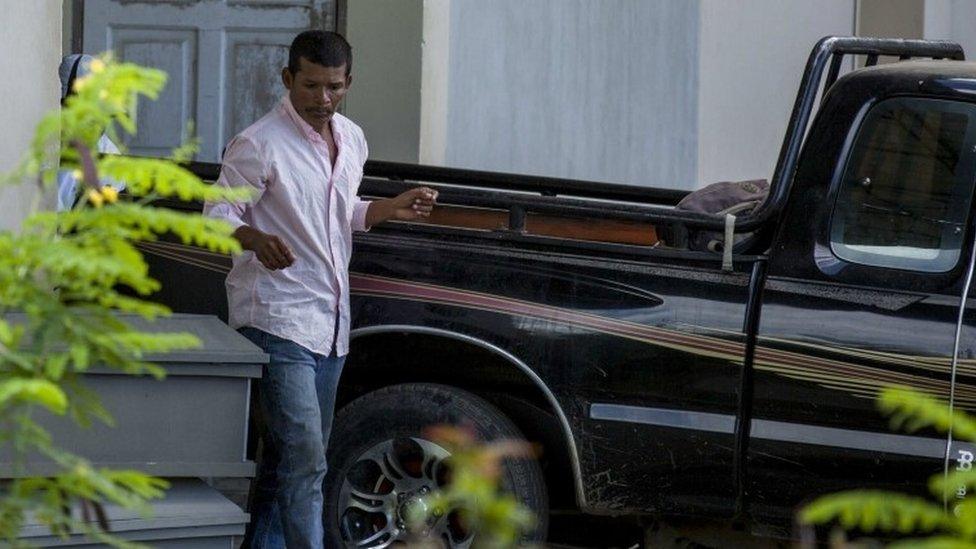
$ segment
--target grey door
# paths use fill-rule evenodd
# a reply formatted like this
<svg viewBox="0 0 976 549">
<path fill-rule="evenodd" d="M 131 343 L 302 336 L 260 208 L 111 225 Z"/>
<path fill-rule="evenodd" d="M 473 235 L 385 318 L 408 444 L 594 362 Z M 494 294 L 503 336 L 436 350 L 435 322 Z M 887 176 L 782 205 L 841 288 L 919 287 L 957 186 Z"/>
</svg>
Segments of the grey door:
<svg viewBox="0 0 976 549">
<path fill-rule="evenodd" d="M 169 74 L 168 84 L 157 102 L 143 102 L 138 111 L 138 134 L 125 142 L 132 154 L 155 156 L 164 155 L 189 137 L 188 125 L 192 122 L 201 141 L 196 160 L 216 162 L 227 140 L 271 109 L 284 91 L 279 72 L 287 61 L 287 48 L 296 33 L 311 28 L 336 29 L 336 0 L 175 0 L 167 1 L 89 0 L 84 5 L 83 49 L 87 54 L 113 50 L 119 58 L 164 70 Z"/>
</svg>

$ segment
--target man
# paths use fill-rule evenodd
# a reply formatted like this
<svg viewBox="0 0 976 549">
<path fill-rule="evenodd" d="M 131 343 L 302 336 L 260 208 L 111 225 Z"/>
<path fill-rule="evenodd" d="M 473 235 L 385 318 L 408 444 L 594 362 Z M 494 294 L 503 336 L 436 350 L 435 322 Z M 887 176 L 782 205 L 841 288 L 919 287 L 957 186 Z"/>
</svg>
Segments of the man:
<svg viewBox="0 0 976 549">
<path fill-rule="evenodd" d="M 231 222 L 245 253 L 235 258 L 226 282 L 231 324 L 271 356 L 257 390 L 266 432 L 264 459 L 260 462 L 248 535 L 252 547 L 282 546 L 277 520 L 288 548 L 323 547 L 322 482 L 326 472 L 325 452 L 333 417 L 336 388 L 348 346 L 350 321 L 348 272 L 353 230 L 364 230 L 386 220 L 413 220 L 430 216 L 437 192 L 422 186 L 390 199 L 365 202 L 356 197 L 368 149 L 361 129 L 336 111 L 351 85 L 351 48 L 343 37 L 332 32 L 309 31 L 299 34 L 291 45 L 288 64 L 281 77 L 288 92 L 275 109 L 238 135 L 228 144 L 217 185 L 250 187 L 255 193 L 247 204 L 207 203 L 205 214 Z"/>
</svg>

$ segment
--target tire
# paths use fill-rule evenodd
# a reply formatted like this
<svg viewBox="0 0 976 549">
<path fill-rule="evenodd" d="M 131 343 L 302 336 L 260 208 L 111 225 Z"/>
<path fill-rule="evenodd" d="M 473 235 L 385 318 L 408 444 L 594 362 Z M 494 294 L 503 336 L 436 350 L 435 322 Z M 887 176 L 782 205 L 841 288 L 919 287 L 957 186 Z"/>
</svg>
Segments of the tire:
<svg viewBox="0 0 976 549">
<path fill-rule="evenodd" d="M 424 493 L 431 478 L 438 478 L 439 461 L 450 454 L 440 446 L 424 438 L 424 428 L 434 425 L 463 426 L 473 431 L 479 440 L 488 441 L 503 439 L 524 440 L 524 436 L 506 416 L 482 398 L 457 388 L 437 384 L 413 383 L 385 387 L 360 397 L 340 410 L 335 419 L 328 450 L 328 472 L 323 486 L 326 547 L 383 547 L 407 535 L 397 524 L 402 509 L 409 505 L 409 494 Z M 548 498 L 543 474 L 538 462 L 532 459 L 507 459 L 503 464 L 502 486 L 536 514 L 537 525 L 524 539 L 530 542 L 544 541 L 548 522 Z M 455 539 L 455 531 L 440 534 L 448 547 L 465 547 L 471 544 L 471 535 Z M 384 499 L 361 499 L 363 494 L 353 495 L 354 488 Z M 394 463 L 379 464 L 390 456 L 399 456 Z M 450 521 L 450 515 L 438 523 L 442 526 Z"/>
</svg>

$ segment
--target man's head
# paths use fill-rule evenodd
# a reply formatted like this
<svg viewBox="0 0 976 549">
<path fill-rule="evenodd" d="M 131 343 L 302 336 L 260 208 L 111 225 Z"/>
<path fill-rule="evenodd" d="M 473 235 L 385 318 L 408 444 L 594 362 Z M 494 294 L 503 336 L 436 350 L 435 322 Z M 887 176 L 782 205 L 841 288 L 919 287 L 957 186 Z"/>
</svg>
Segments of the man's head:
<svg viewBox="0 0 976 549">
<path fill-rule="evenodd" d="M 352 54 L 350 44 L 340 35 L 333 32 L 312 30 L 300 33 L 293 41 L 289 51 L 289 65 L 282 70 L 282 80 L 288 90 L 291 102 L 298 114 L 315 129 L 319 131 L 329 122 L 351 85 L 351 74 Z"/>
</svg>

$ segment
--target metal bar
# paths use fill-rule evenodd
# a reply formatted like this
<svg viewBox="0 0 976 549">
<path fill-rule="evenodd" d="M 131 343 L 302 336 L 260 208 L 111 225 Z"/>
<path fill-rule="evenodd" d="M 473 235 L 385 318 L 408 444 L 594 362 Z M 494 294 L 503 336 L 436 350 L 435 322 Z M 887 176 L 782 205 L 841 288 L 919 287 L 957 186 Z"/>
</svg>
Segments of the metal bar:
<svg viewBox="0 0 976 549">
<path fill-rule="evenodd" d="M 595 181 L 587 181 L 517 174 L 420 165 L 381 161 L 367 161 L 363 170 L 367 176 L 435 183 L 447 183 L 453 185 L 471 187 L 484 187 L 537 193 L 550 196 L 565 195 L 582 196 L 593 198 L 673 205 L 682 199 L 689 192 L 634 185 L 626 185 Z"/>
<path fill-rule="evenodd" d="M 526 211 L 524 207 L 520 205 L 512 205 L 509 210 L 509 230 L 517 232 L 525 232 Z"/>
<path fill-rule="evenodd" d="M 842 55 L 834 54 L 831 59 L 831 63 L 826 80 L 823 87 L 822 96 L 826 96 L 827 92 L 837 80 L 839 72 L 844 56 Z"/>
<path fill-rule="evenodd" d="M 739 389 L 735 429 L 735 450 L 733 458 L 735 505 L 735 516 L 741 520 L 747 511 L 746 488 L 748 457 L 748 448 L 751 432 L 753 392 L 754 388 L 754 358 L 761 312 L 763 289 L 765 284 L 767 263 L 766 259 L 759 259 L 752 265 L 747 306 L 743 323 L 743 331 L 746 335 L 746 343 Z"/>
<path fill-rule="evenodd" d="M 577 240 L 507 231 L 479 231 L 474 237 L 471 230 L 451 227 L 434 226 L 420 223 L 398 223 L 394 226 L 379 226 L 364 234 L 358 236 L 359 241 L 375 242 L 378 238 L 389 237 L 396 239 L 425 238 L 418 235 L 439 234 L 454 242 L 463 242 L 471 246 L 477 245 L 486 246 L 490 249 L 497 245 L 490 242 L 518 243 L 520 247 L 544 252 L 556 249 L 560 252 L 571 251 L 596 255 L 602 260 L 609 258 L 652 258 L 663 261 L 673 261 L 684 266 L 699 266 L 704 269 L 715 270 L 716 254 L 705 251 L 676 250 L 664 247 L 654 247 L 622 243 L 613 243 L 584 240 Z M 764 256 L 740 254 L 734 258 L 736 266 L 744 266 Z"/>
<path fill-rule="evenodd" d="M 831 56 L 867 54 L 919 57 L 944 57 L 960 60 L 964 59 L 963 49 L 957 44 L 945 41 L 911 40 L 829 36 L 820 40 L 813 49 L 806 65 L 774 172 L 768 199 L 758 212 L 737 222 L 736 229 L 742 232 L 754 231 L 769 220 L 779 215 L 786 203 L 792 178 L 795 171 L 802 143 L 813 109 L 824 67 Z M 716 219 L 709 229 L 722 230 L 722 222 Z"/>
<path fill-rule="evenodd" d="M 865 66 L 865 67 L 876 66 L 879 58 L 877 54 L 869 54 L 866 59 Z"/>
<path fill-rule="evenodd" d="M 611 218 L 638 221 L 661 221 L 662 214 L 693 227 L 706 226 L 717 216 L 692 212 L 671 210 L 660 206 L 630 202 L 606 202 L 590 200 L 586 198 L 560 196 L 552 197 L 485 189 L 430 185 L 439 191 L 438 202 L 443 204 L 500 209 L 505 210 L 517 205 L 527 211 L 573 217 L 588 217 Z M 360 188 L 360 195 L 368 197 L 387 197 L 394 196 L 416 184 L 412 182 L 364 178 Z"/>
</svg>

